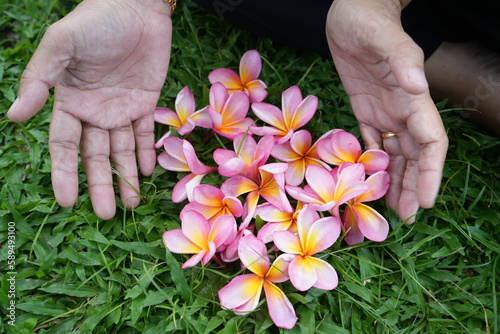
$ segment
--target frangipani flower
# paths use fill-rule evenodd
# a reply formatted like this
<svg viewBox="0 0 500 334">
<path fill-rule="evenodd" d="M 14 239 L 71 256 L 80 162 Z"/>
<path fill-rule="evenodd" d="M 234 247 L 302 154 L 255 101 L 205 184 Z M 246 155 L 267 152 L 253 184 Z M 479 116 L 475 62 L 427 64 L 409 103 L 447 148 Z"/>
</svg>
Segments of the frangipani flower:
<svg viewBox="0 0 500 334">
<path fill-rule="evenodd" d="M 207 128 L 211 128 L 212 124 L 211 120 L 205 108 L 196 112 L 195 111 L 195 103 L 193 95 L 188 86 L 185 86 L 177 95 L 175 103 L 175 112 L 168 108 L 161 107 L 157 107 L 154 112 L 154 120 L 159 123 L 168 125 L 176 128 L 178 133 L 181 135 L 185 135 L 189 133 L 194 129 L 196 125 Z"/>
<path fill-rule="evenodd" d="M 244 206 L 243 221 L 239 229 L 245 228 L 253 217 L 255 212 L 255 209 L 261 196 L 269 202 L 284 211 L 291 211 L 293 210 L 286 196 L 284 180 L 284 173 L 287 169 L 287 165 L 283 163 L 272 163 L 259 167 L 259 183 L 246 177 L 238 175 L 230 178 L 222 184 L 221 189 L 225 194 L 237 197 L 248 192 Z"/>
<path fill-rule="evenodd" d="M 387 169 L 389 161 L 389 157 L 386 152 L 378 149 L 372 149 L 362 152 L 361 145 L 355 136 L 348 132 L 343 130 L 338 130 L 329 137 L 319 140 L 317 144 L 317 151 L 320 157 L 324 161 L 333 165 L 339 165 L 345 162 L 356 163 L 362 163 L 365 167 L 366 174 L 370 175 L 383 170 Z"/>
<path fill-rule="evenodd" d="M 237 175 L 242 175 L 257 182 L 259 174 L 258 168 L 266 163 L 270 155 L 274 145 L 274 138 L 270 135 L 262 137 L 259 141 L 259 143 L 256 143 L 252 136 L 247 134 L 241 134 L 235 138 L 233 142 L 234 151 L 225 149 L 216 149 L 213 154 L 215 162 L 219 165 L 218 171 L 222 176 L 231 177 Z"/>
<path fill-rule="evenodd" d="M 178 203 L 188 198 L 192 201 L 192 194 L 194 187 L 200 184 L 203 177 L 208 173 L 216 171 L 217 167 L 209 167 L 199 161 L 193 147 L 188 141 L 175 137 L 168 137 L 164 139 L 164 145 L 165 151 L 159 154 L 158 159 L 159 165 L 165 169 L 172 171 L 183 172 L 191 172 L 181 179 L 174 187 L 172 194 L 172 201 Z"/>
<path fill-rule="evenodd" d="M 250 118 L 246 118 L 249 110 L 249 97 L 243 92 L 234 92 L 230 97 L 226 89 L 220 82 L 216 82 L 211 86 L 209 95 L 210 105 L 206 107 L 212 121 L 212 129 L 217 133 L 224 137 L 228 138 L 232 140 L 242 133 L 248 133 L 250 125 L 254 124 L 254 120 Z"/>
<path fill-rule="evenodd" d="M 281 210 L 270 203 L 264 203 L 256 207 L 255 216 L 258 216 L 267 223 L 258 230 L 257 238 L 266 243 L 273 241 L 273 233 L 282 230 L 287 230 L 293 233 L 297 232 L 296 220 L 299 213 L 303 206 L 302 202 L 298 201 L 294 212 L 290 212 Z"/>
<path fill-rule="evenodd" d="M 202 214 L 209 222 L 213 222 L 218 217 L 222 215 L 231 215 L 235 217 L 239 217 L 242 215 L 243 207 L 239 199 L 233 196 L 226 196 L 221 190 L 214 186 L 210 185 L 197 185 L 193 191 L 193 200 L 184 207 L 181 212 L 181 218 L 184 212 L 192 210 L 196 211 Z"/>
<path fill-rule="evenodd" d="M 313 255 L 322 251 L 332 246 L 340 235 L 341 229 L 341 223 L 339 218 L 331 216 L 330 217 L 320 218 L 318 213 L 307 206 L 298 213 L 297 222 L 298 233 L 295 234 L 289 231 L 278 231 L 273 234 L 274 242 L 277 248 L 284 252 L 293 256 L 288 269 L 288 273 L 290 280 L 294 287 L 301 291 L 307 290 L 313 286 L 320 289 L 331 290 L 338 286 L 338 276 L 335 270 L 330 264 L 323 260 L 313 257 Z"/>
<path fill-rule="evenodd" d="M 239 256 L 244 266 L 253 273 L 237 276 L 232 279 L 230 283 L 221 289 L 218 294 L 222 307 L 226 309 L 230 309 L 240 315 L 244 315 L 256 308 L 259 302 L 260 297 L 263 287 L 265 294 L 270 317 L 277 326 L 282 328 L 291 329 L 295 324 L 297 320 L 293 306 L 281 289 L 277 287 L 274 283 L 280 283 L 289 279 L 286 274 L 289 260 L 289 255 L 281 255 L 271 265 L 265 244 L 250 233 L 242 238 L 239 243 L 238 250 Z"/>
<path fill-rule="evenodd" d="M 209 81 L 213 84 L 219 82 L 223 84 L 230 95 L 234 92 L 239 91 L 245 92 L 249 97 L 251 103 L 264 101 L 267 95 L 266 86 L 261 80 L 258 80 L 262 67 L 261 59 L 259 53 L 255 50 L 250 50 L 243 55 L 240 61 L 239 69 L 240 75 L 237 74 L 232 70 L 225 68 L 220 68 L 212 71 L 208 77 Z"/>
<path fill-rule="evenodd" d="M 370 187 L 365 182 L 361 181 L 364 175 L 364 168 L 362 164 L 351 164 L 349 165 L 343 165 L 335 169 L 330 172 L 321 166 L 315 165 L 311 165 L 307 168 L 305 177 L 308 184 L 303 189 L 288 185 L 286 187 L 288 194 L 294 198 L 305 203 L 310 203 L 309 206 L 313 209 L 319 211 L 329 211 L 334 213 L 336 208 L 351 199 L 367 191 Z"/>
<path fill-rule="evenodd" d="M 304 178 L 306 169 L 309 165 L 314 164 L 321 166 L 328 170 L 332 169 L 326 163 L 322 161 L 317 152 L 316 147 L 316 143 L 312 145 L 312 136 L 308 130 L 301 130 L 296 132 L 291 136 L 290 140 L 284 143 L 275 145 L 273 148 L 271 155 L 275 158 L 288 163 L 288 168 L 285 174 L 286 183 L 293 186 L 297 186 L 301 184 Z M 328 131 L 322 138 L 329 136 L 332 131 Z"/>
<path fill-rule="evenodd" d="M 234 217 L 230 215 L 226 215 L 220 216 L 211 224 L 199 213 L 195 211 L 186 211 L 181 218 L 182 222 L 181 229 L 175 229 L 164 232 L 163 239 L 165 246 L 171 251 L 175 253 L 186 254 L 196 254 L 183 264 L 182 268 L 192 267 L 201 261 L 204 266 L 213 257 L 215 253 L 220 251 L 232 241 L 236 234 L 236 223 Z"/>
<path fill-rule="evenodd" d="M 376 200 L 385 195 L 390 183 L 390 178 L 388 173 L 384 171 L 380 171 L 368 177 L 365 182 L 370 186 L 368 191 L 348 201 L 344 213 L 343 218 L 344 228 L 347 232 L 344 238 L 347 244 L 351 245 L 362 242 L 365 237 L 370 240 L 379 242 L 384 241 L 387 237 L 389 229 L 389 225 L 386 219 L 370 206 L 362 203 Z"/>
<path fill-rule="evenodd" d="M 275 106 L 267 103 L 257 102 L 252 104 L 252 109 L 255 115 L 260 119 L 271 126 L 257 127 L 250 127 L 254 134 L 263 136 L 269 134 L 273 135 L 278 139 L 277 143 L 283 143 L 290 139 L 294 131 L 305 125 L 313 116 L 318 106 L 318 101 L 317 97 L 310 95 L 302 100 L 302 94 L 298 86 L 293 86 L 282 92 L 282 110 Z"/>
</svg>

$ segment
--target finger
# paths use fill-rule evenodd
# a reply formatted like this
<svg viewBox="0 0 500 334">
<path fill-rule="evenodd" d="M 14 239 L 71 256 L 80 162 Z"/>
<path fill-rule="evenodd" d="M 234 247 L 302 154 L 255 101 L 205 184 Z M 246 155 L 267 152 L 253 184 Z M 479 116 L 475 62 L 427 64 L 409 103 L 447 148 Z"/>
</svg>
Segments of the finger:
<svg viewBox="0 0 500 334">
<path fill-rule="evenodd" d="M 153 114 L 137 119 L 133 124 L 136 147 L 139 165 L 140 170 L 143 175 L 148 176 L 152 174 L 156 164 L 156 154 L 154 146 L 155 142 L 154 137 L 154 121 Z"/>
<path fill-rule="evenodd" d="M 420 205 L 425 208 L 429 208 L 433 206 L 440 187 L 445 160 L 448 147 L 448 139 L 440 116 L 434 104 L 430 103 L 426 105 L 424 103 L 421 110 L 410 115 L 408 122 L 408 128 L 416 143 L 419 145 L 420 153 L 418 160 L 418 166 L 419 172 L 417 184 L 417 192 Z"/>
<path fill-rule="evenodd" d="M 120 192 L 120 196 L 123 204 L 128 208 L 136 207 L 139 203 L 139 186 L 137 165 L 135 151 L 134 134 L 132 125 L 110 130 L 111 156 L 116 170 L 118 174 L 118 184 Z"/>
<path fill-rule="evenodd" d="M 383 144 L 380 130 L 377 129 L 365 123 L 360 123 L 360 129 L 361 135 L 365 144 L 365 148 L 368 149 L 383 149 Z"/>
<path fill-rule="evenodd" d="M 116 209 L 115 196 L 112 179 L 111 167 L 109 159 L 110 149 L 110 142 L 108 130 L 98 128 L 85 123 L 83 127 L 81 150 L 81 156 L 83 165 L 86 172 L 89 192 L 93 208 L 96 215 L 100 218 L 106 220 L 112 218 L 115 214 Z"/>
<path fill-rule="evenodd" d="M 71 44 L 66 41 L 66 34 L 57 33 L 59 29 L 56 23 L 48 29 L 22 75 L 17 99 L 8 111 L 8 116 L 11 121 L 20 122 L 28 120 L 40 110 L 45 104 L 49 94 L 49 89 L 55 86 L 58 79 L 68 63 L 70 51 L 68 49 Z"/>
<path fill-rule="evenodd" d="M 49 132 L 49 150 L 52 162 L 52 173 L 51 177 L 56 201 L 63 207 L 69 207 L 75 204 L 78 194 L 78 148 L 82 131 L 81 123 L 78 119 L 67 113 L 55 108 L 52 115 Z"/>
<path fill-rule="evenodd" d="M 384 59 L 388 59 L 388 64 L 398 83 L 405 91 L 411 94 L 417 94 L 426 93 L 428 90 L 428 83 L 425 76 L 424 67 L 424 54 L 421 48 L 405 33 L 401 30 L 399 30 L 387 52 Z"/>
<path fill-rule="evenodd" d="M 401 192 L 397 208 L 400 218 L 408 224 L 415 222 L 415 216 L 419 208 L 418 191 L 418 187 L 419 167 L 418 163 L 420 148 L 408 131 L 404 131 L 398 134 L 398 139 L 401 150 L 405 160 L 404 170 L 402 175 Z"/>
<path fill-rule="evenodd" d="M 383 139 L 383 146 L 389 157 L 389 164 L 387 170 L 390 176 L 390 186 L 386 195 L 385 196 L 386 201 L 390 207 L 399 213 L 399 203 L 402 191 L 404 175 L 406 167 L 406 159 L 402 151 L 398 138 L 391 138 L 389 139 Z"/>
</svg>

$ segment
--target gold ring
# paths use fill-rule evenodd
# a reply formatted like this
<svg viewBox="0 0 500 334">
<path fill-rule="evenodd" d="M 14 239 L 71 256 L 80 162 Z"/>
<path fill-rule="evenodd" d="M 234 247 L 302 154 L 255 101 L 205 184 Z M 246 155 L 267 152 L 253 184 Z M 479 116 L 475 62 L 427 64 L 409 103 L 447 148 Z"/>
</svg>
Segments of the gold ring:
<svg viewBox="0 0 500 334">
<path fill-rule="evenodd" d="M 397 138 L 397 134 L 393 132 L 382 132 L 381 135 L 382 139 L 384 139 Z"/>
</svg>

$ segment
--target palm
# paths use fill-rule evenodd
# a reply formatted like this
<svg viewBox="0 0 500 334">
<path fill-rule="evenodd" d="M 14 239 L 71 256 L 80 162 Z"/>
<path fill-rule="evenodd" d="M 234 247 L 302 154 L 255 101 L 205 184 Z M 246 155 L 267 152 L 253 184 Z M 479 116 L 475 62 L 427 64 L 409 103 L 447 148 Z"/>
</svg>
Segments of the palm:
<svg viewBox="0 0 500 334">
<path fill-rule="evenodd" d="M 77 150 L 79 145 L 83 164 L 86 171 L 91 199 L 97 215 L 105 219 L 113 216 L 115 211 L 114 193 L 112 183 L 110 159 L 114 162 L 114 167 L 121 176 L 118 180 L 122 200 L 129 208 L 138 204 L 138 175 L 135 152 L 141 169 L 146 176 L 153 171 L 155 160 L 152 114 L 164 82 L 168 66 L 171 28 L 167 5 L 160 2 L 106 1 L 87 0 L 67 16 L 49 29 L 23 75 L 20 91 L 20 103 L 35 105 L 31 110 L 25 111 L 26 115 L 18 115 L 19 121 L 32 115 L 44 104 L 48 88 L 55 85 L 54 106 L 51 122 L 49 145 L 53 166 L 52 180 L 57 200 L 62 206 L 70 206 L 75 202 L 78 188 L 76 173 L 78 163 Z"/>
</svg>

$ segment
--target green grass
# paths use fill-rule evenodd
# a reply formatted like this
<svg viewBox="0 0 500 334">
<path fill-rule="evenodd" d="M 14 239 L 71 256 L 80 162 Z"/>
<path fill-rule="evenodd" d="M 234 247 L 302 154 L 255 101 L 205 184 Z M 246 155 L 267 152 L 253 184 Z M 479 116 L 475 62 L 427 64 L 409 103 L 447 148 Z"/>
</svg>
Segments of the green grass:
<svg viewBox="0 0 500 334">
<path fill-rule="evenodd" d="M 220 309 L 216 293 L 238 270 L 218 271 L 215 264 L 181 271 L 183 257 L 167 252 L 160 241 L 164 230 L 179 227 L 179 207 L 168 200 L 177 176 L 158 167 L 152 177 L 141 179 L 141 205 L 133 211 L 119 209 L 114 220 L 100 221 L 92 211 L 82 170 L 80 196 L 74 208 L 65 209 L 56 205 L 50 183 L 50 162 L 47 144 L 52 99 L 31 121 L 14 125 L 3 116 L 16 96 L 20 76 L 45 29 L 74 6 L 75 1 L 42 0 L 10 2 L 0 0 L 1 18 L 0 84 L 2 113 L 0 125 L 0 268 L 2 275 L 0 282 L 0 332 L 41 333 L 347 333 L 500 333 L 499 304 L 500 290 L 500 140 L 455 116 L 451 110 L 441 113 L 451 140 L 441 191 L 435 208 L 419 212 L 416 223 L 406 227 L 381 201 L 377 207 L 390 220 L 391 234 L 384 243 L 366 242 L 351 248 L 340 242 L 322 256 L 339 271 L 340 287 L 330 292 L 314 289 L 306 293 L 298 293 L 285 284 L 284 288 L 295 307 L 299 320 L 294 330 L 280 330 L 273 325 L 263 303 L 254 313 L 241 317 Z M 310 126 L 319 134 L 335 126 L 360 134 L 346 97 L 330 61 L 307 51 L 301 51 L 235 29 L 182 0 L 174 16 L 174 31 L 171 66 L 159 105 L 171 107 L 178 91 L 187 84 L 193 90 L 200 107 L 207 101 L 209 83 L 206 78 L 209 72 L 218 67 L 237 68 L 240 56 L 248 49 L 258 49 L 264 60 L 262 79 L 270 86 L 270 101 L 279 102 L 281 90 L 298 83 L 304 93 L 317 95 L 320 100 L 319 115 Z M 15 222 L 16 328 L 7 325 L 9 303 L 8 222 Z M 207 155 L 211 152 L 198 145 Z"/>
</svg>

